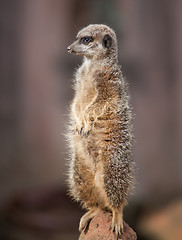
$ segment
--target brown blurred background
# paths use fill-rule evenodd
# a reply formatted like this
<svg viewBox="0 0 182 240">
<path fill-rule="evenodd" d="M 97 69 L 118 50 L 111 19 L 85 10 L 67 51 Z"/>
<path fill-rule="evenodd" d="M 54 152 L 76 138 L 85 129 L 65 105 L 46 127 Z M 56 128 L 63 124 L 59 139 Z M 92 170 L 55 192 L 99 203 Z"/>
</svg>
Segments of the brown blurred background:
<svg viewBox="0 0 182 240">
<path fill-rule="evenodd" d="M 0 152 L 1 156 L 0 169 L 0 240 L 68 240 L 77 239 L 78 234 L 77 228 L 80 217 L 83 213 L 78 204 L 73 203 L 67 195 L 66 176 L 68 157 L 64 136 L 67 119 L 68 107 L 73 95 L 72 86 L 72 80 L 75 69 L 81 62 L 80 58 L 67 53 L 66 48 L 73 41 L 78 30 L 91 23 L 106 23 L 116 31 L 119 44 L 119 57 L 122 69 L 129 82 L 135 116 L 134 125 L 135 136 L 134 157 L 137 168 L 137 181 L 135 195 L 131 197 L 130 204 L 125 211 L 125 219 L 137 232 L 139 240 L 178 240 L 182 239 L 182 112 L 182 0 L 95 0 L 90 1 L 78 0 L 0 0 Z"/>
</svg>

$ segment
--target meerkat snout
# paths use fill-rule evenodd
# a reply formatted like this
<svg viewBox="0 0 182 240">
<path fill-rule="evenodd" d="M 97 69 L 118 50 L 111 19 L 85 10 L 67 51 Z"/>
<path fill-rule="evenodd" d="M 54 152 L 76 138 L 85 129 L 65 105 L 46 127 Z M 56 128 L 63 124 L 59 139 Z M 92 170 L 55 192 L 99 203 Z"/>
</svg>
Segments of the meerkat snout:
<svg viewBox="0 0 182 240">
<path fill-rule="evenodd" d="M 77 35 L 76 40 L 76 41 L 71 44 L 67 49 L 69 53 L 71 53 L 91 58 L 103 58 L 107 56 L 116 55 L 117 55 L 117 42 L 115 32 L 110 28 L 105 25 L 101 25 L 93 24 L 95 25 L 90 25 L 81 30 Z"/>
</svg>

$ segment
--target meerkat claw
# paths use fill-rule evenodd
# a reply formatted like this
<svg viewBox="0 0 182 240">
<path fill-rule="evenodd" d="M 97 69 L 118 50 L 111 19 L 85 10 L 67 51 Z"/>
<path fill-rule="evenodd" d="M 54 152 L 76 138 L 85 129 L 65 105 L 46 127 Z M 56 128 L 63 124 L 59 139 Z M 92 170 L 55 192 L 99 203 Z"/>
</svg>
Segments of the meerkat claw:
<svg viewBox="0 0 182 240">
<path fill-rule="evenodd" d="M 83 127 L 82 127 L 79 132 L 80 135 L 82 135 L 83 129 Z"/>
<path fill-rule="evenodd" d="M 84 133 L 84 136 L 88 136 L 89 132 L 89 131 L 86 130 Z"/>
</svg>

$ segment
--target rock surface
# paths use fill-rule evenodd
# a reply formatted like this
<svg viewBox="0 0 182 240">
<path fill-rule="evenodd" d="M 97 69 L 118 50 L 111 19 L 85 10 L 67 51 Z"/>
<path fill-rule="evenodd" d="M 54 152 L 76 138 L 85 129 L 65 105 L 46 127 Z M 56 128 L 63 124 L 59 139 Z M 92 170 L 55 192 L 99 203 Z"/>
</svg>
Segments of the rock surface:
<svg viewBox="0 0 182 240">
<path fill-rule="evenodd" d="M 99 214 L 92 219 L 87 229 L 82 231 L 80 235 L 79 240 L 117 240 L 116 236 L 115 235 L 110 228 L 111 224 L 112 217 L 111 213 L 107 212 L 100 212 Z M 124 222 L 124 233 L 117 239 L 124 240 L 136 240 L 137 238 L 136 234 L 129 226 L 129 225 Z"/>
</svg>

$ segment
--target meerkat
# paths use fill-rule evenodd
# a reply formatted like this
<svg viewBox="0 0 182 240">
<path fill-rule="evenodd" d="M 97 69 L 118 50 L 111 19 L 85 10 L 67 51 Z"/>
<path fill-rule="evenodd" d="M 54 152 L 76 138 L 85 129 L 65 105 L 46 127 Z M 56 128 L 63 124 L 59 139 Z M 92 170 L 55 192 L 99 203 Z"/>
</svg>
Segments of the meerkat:
<svg viewBox="0 0 182 240">
<path fill-rule="evenodd" d="M 80 202 L 83 208 L 89 211 L 80 219 L 79 230 L 81 231 L 87 226 L 90 220 L 102 210 L 107 210 L 112 212 L 112 229 L 118 237 L 123 231 L 123 209 L 127 202 L 127 198 L 133 183 L 132 138 L 133 140 L 132 127 L 132 113 L 130 105 L 130 98 L 128 92 L 128 85 L 123 77 L 118 60 L 118 50 L 116 34 L 110 27 L 100 24 L 90 25 L 78 32 L 76 39 L 67 49 L 69 53 L 72 53 L 83 57 L 83 62 L 76 72 L 74 85 L 75 95 L 70 108 L 70 118 L 67 137 L 69 142 L 71 158 L 68 177 L 69 189 L 70 194 L 75 200 Z"/>
</svg>

